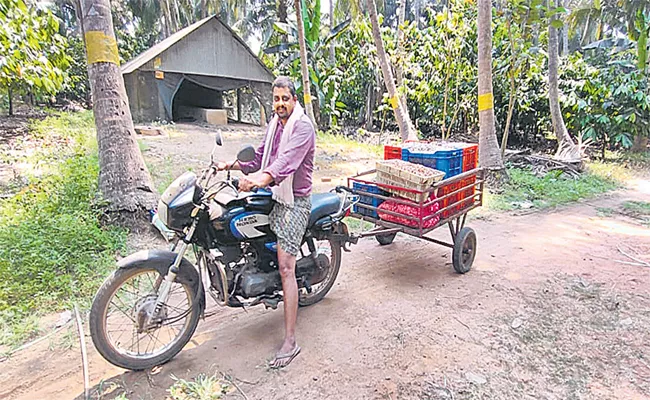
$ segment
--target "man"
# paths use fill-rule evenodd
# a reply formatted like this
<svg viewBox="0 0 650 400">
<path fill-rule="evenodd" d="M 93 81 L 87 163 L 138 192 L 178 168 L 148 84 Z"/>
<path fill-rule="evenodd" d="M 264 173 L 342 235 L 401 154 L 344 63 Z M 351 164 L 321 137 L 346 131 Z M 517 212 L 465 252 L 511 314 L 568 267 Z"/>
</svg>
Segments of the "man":
<svg viewBox="0 0 650 400">
<path fill-rule="evenodd" d="M 256 158 L 250 162 L 219 163 L 218 169 L 239 169 L 247 175 L 259 171 L 258 175 L 240 178 L 239 189 L 243 191 L 249 191 L 256 187 L 263 188 L 271 186 L 276 203 L 269 217 L 270 225 L 278 240 L 278 259 L 283 291 L 285 330 L 285 338 L 270 366 L 274 368 L 286 367 L 301 351 L 296 341 L 295 332 L 298 304 L 298 289 L 295 274 L 296 259 L 307 225 L 311 209 L 312 176 L 315 150 L 315 128 L 298 102 L 294 85 L 287 77 L 278 77 L 273 84 L 273 107 L 275 115 L 269 124 L 265 138 L 256 151 Z"/>
</svg>

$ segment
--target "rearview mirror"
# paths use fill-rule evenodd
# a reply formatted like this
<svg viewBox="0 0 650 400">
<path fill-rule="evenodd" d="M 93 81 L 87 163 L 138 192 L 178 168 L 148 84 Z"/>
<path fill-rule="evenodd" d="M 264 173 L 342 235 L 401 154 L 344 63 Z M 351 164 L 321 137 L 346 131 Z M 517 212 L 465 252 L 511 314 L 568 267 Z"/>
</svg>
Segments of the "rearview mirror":
<svg viewBox="0 0 650 400">
<path fill-rule="evenodd" d="M 215 140 L 216 145 L 218 146 L 222 146 L 223 142 L 221 132 L 221 130 L 217 130 Z"/>
<path fill-rule="evenodd" d="M 254 160 L 256 155 L 255 150 L 252 145 L 247 145 L 241 149 L 238 153 L 237 156 L 237 160 L 241 162 L 249 162 Z"/>
</svg>

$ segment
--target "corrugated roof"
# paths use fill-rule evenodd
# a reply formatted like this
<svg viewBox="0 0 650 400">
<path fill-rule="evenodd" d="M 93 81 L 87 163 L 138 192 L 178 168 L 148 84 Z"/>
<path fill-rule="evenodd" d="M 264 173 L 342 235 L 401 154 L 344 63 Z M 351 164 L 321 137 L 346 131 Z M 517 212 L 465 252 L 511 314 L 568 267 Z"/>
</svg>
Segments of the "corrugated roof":
<svg viewBox="0 0 650 400">
<path fill-rule="evenodd" d="M 208 17 L 178 31 L 162 41 L 153 46 L 125 64 L 121 68 L 122 74 L 125 74 L 133 72 L 163 52 L 214 17 Z"/>
<path fill-rule="evenodd" d="M 264 65 L 248 46 L 230 27 L 219 20 L 216 15 L 214 15 L 203 19 L 173 34 L 167 38 L 153 46 L 125 64 L 121 68 L 122 74 L 132 73 L 163 52 L 209 21 L 214 19 L 228 29 L 235 39 L 236 38 L 268 73 L 273 77 L 273 73 Z"/>
</svg>

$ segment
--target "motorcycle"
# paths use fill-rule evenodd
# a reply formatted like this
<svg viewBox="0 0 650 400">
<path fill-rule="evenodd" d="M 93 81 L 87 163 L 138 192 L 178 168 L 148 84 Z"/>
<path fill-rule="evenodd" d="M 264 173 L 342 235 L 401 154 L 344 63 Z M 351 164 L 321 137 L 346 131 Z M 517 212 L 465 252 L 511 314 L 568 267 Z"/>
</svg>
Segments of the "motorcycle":
<svg viewBox="0 0 650 400">
<path fill-rule="evenodd" d="M 214 165 L 214 150 L 223 143 L 218 132 L 209 167 L 203 170 L 200 177 L 192 172 L 186 172 L 175 180 L 163 193 L 158 205 L 157 216 L 168 232 L 173 232 L 177 240 L 173 251 L 157 250 L 140 251 L 119 261 L 116 269 L 104 282 L 96 294 L 91 308 L 89 324 L 92 340 L 99 353 L 112 364 L 129 370 L 141 370 L 165 363 L 179 353 L 192 336 L 201 317 L 205 317 L 206 293 L 220 306 L 247 308 L 262 304 L 275 310 L 282 299 L 282 286 L 278 267 L 276 238 L 269 226 L 269 216 L 274 204 L 270 191 L 255 188 L 250 192 L 239 192 L 237 178 L 232 178 L 229 169 L 225 179 L 210 183 L 219 173 Z M 299 306 L 309 306 L 322 300 L 333 286 L 340 268 L 342 250 L 349 251 L 347 244 L 356 242 L 343 220 L 359 199 L 348 188 L 339 186 L 331 192 L 312 195 L 312 210 L 295 268 L 299 294 Z M 255 158 L 255 149 L 247 145 L 237 155 L 238 161 L 247 162 Z M 195 262 L 187 259 L 193 253 Z"/>
</svg>

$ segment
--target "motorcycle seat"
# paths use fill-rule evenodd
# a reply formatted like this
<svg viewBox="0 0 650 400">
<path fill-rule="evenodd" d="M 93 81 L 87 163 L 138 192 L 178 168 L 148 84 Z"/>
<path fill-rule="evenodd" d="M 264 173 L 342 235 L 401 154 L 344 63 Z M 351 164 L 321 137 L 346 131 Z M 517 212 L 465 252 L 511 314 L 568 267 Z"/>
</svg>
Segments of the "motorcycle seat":
<svg viewBox="0 0 650 400">
<path fill-rule="evenodd" d="M 337 194 L 333 193 L 320 193 L 311 195 L 311 212 L 308 224 L 309 227 L 313 226 L 316 221 L 325 216 L 336 213 L 339 209 L 341 200 Z"/>
</svg>

